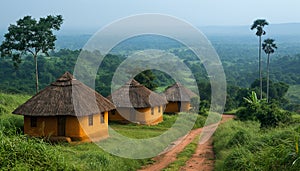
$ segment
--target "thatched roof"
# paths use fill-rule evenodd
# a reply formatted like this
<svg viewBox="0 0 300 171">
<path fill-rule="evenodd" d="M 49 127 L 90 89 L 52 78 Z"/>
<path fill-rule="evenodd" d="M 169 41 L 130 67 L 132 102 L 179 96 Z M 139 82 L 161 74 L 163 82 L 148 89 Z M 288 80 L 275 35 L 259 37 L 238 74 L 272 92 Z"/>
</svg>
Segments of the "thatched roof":
<svg viewBox="0 0 300 171">
<path fill-rule="evenodd" d="M 164 93 L 166 97 L 166 98 L 169 102 L 184 101 L 188 102 L 193 97 L 197 97 L 197 95 L 189 89 L 185 87 L 179 83 L 176 83 L 170 86 L 165 89 Z"/>
<path fill-rule="evenodd" d="M 73 75 L 67 72 L 64 74 L 54 82 L 38 93 L 26 102 L 17 108 L 13 113 L 15 114 L 35 116 L 54 116 L 61 115 L 82 116 L 94 114 L 115 109 L 114 105 L 107 99 L 102 96 L 92 89 L 74 78 Z"/>
<path fill-rule="evenodd" d="M 136 81 L 136 80 L 133 79 L 129 81 L 124 85 L 118 89 L 109 96 L 108 95 L 108 99 L 114 103 L 116 107 L 128 107 L 141 108 L 145 108 L 164 105 L 168 103 L 166 99 L 162 96 L 150 90 L 141 84 Z"/>
</svg>

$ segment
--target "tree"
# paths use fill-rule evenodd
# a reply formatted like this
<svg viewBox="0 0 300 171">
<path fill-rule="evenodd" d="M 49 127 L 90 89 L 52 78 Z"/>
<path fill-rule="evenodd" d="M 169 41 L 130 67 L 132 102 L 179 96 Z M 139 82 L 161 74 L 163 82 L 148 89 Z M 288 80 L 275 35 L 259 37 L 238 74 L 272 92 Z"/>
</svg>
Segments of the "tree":
<svg viewBox="0 0 300 171">
<path fill-rule="evenodd" d="M 22 55 L 28 54 L 28 53 L 32 55 L 34 59 L 35 63 L 36 90 L 36 93 L 38 93 L 38 73 L 37 56 L 41 53 L 48 55 L 48 51 L 54 49 L 55 45 L 56 36 L 53 34 L 53 30 L 59 30 L 62 23 L 63 23 L 63 19 L 61 15 L 53 16 L 50 15 L 42 19 L 41 17 L 38 21 L 30 16 L 26 16 L 16 22 L 16 24 L 11 24 L 8 28 L 8 32 L 4 36 L 5 39 L 0 46 L 1 57 L 9 56 L 7 57 L 11 57 L 16 67 L 21 61 Z"/>
<path fill-rule="evenodd" d="M 276 44 L 273 42 L 276 40 L 272 39 L 269 39 L 269 38 L 265 40 L 264 41 L 262 45 L 262 47 L 264 51 L 267 55 L 267 95 L 266 99 L 268 103 L 269 101 L 269 80 L 270 82 L 269 77 L 269 70 L 270 58 L 270 54 L 274 53 L 277 48 Z"/>
<path fill-rule="evenodd" d="M 259 53 L 258 58 L 259 68 L 258 66 L 259 70 L 260 87 L 260 99 L 262 99 L 262 69 L 261 52 L 261 39 L 262 35 L 264 35 L 267 33 L 264 30 L 264 26 L 268 25 L 268 22 L 264 19 L 258 19 L 254 21 L 251 27 L 251 30 L 256 29 L 256 34 L 259 38 Z"/>
<path fill-rule="evenodd" d="M 134 79 L 145 86 L 149 89 L 151 90 L 155 90 L 158 86 L 154 81 L 156 78 L 156 77 L 152 70 L 146 70 L 142 72 L 135 76 Z"/>
</svg>

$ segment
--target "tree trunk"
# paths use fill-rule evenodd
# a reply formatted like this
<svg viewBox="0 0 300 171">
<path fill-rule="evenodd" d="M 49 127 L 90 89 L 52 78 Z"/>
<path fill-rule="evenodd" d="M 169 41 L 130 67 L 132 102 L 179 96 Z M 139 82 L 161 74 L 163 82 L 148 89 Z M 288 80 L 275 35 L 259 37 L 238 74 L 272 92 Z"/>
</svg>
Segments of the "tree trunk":
<svg viewBox="0 0 300 171">
<path fill-rule="evenodd" d="M 40 92 L 39 91 L 38 77 L 38 69 L 37 58 L 37 54 L 34 55 L 35 64 L 35 68 L 36 82 L 36 93 Z"/>
<path fill-rule="evenodd" d="M 262 67 L 261 52 L 261 48 L 262 50 L 261 45 L 261 36 L 259 36 L 259 72 L 260 86 L 260 100 L 262 100 L 263 96 L 262 98 L 263 90 L 262 75 Z"/>
<path fill-rule="evenodd" d="M 268 54 L 267 65 L 267 104 L 269 101 L 269 70 L 270 58 L 270 54 Z"/>
</svg>

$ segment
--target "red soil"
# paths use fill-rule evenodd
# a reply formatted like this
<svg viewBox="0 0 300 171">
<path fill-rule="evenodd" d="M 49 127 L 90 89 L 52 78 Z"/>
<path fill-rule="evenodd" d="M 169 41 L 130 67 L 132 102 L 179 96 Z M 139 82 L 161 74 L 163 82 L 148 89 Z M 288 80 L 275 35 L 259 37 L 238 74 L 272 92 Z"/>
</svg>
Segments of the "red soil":
<svg viewBox="0 0 300 171">
<path fill-rule="evenodd" d="M 185 136 L 172 143 L 172 149 L 152 159 L 155 161 L 155 162 L 142 168 L 141 171 L 158 171 L 163 169 L 176 160 L 177 154 L 181 152 L 185 147 L 193 141 L 196 136 L 200 134 L 203 128 L 199 128 L 191 131 Z M 186 163 L 186 165 L 181 168 L 180 169 L 180 170 L 197 171 L 203 170 L 207 171 L 213 170 L 214 160 L 213 143 L 212 136 L 209 140 L 202 144 L 199 143 L 195 153 Z M 233 118 L 235 116 L 231 115 L 224 115 L 223 114 L 221 123 Z"/>
</svg>

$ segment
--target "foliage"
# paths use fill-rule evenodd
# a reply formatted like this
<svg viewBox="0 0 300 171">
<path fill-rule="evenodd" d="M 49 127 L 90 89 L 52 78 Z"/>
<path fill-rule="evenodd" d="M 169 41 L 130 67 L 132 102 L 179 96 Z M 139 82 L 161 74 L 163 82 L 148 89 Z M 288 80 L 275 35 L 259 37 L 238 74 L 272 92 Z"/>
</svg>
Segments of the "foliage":
<svg viewBox="0 0 300 171">
<path fill-rule="evenodd" d="M 300 112 L 300 85 L 293 85 L 292 87 L 291 85 L 288 91 L 285 96 L 286 99 L 289 99 L 290 104 L 285 104 L 284 107 L 286 110 L 297 112 Z"/>
<path fill-rule="evenodd" d="M 134 77 L 135 80 L 142 84 L 146 87 L 151 90 L 155 90 L 158 86 L 154 81 L 156 78 L 152 71 L 153 70 L 145 70 Z"/>
<path fill-rule="evenodd" d="M 39 52 L 46 53 L 46 55 L 49 50 L 54 49 L 54 42 L 57 36 L 53 35 L 53 30 L 59 30 L 63 20 L 61 15 L 53 16 L 50 15 L 45 18 L 42 18 L 38 21 L 30 16 L 26 16 L 16 22 L 17 25 L 11 24 L 8 29 L 8 33 L 4 34 L 5 39 L 0 47 L 1 53 L 2 56 L 6 56 L 13 57 L 13 61 L 17 63 L 21 63 L 21 56 L 27 53 L 31 54 L 36 57 Z"/>
<path fill-rule="evenodd" d="M 287 103 L 287 99 L 285 97 L 286 93 L 288 92 L 289 86 L 288 84 L 281 82 L 274 82 L 270 80 L 269 101 L 270 101 L 274 100 L 280 102 L 278 103 L 282 104 L 282 105 Z M 251 85 L 251 89 L 255 91 L 257 94 L 257 92 L 259 85 L 259 80 L 255 80 Z M 267 80 L 265 79 L 263 79 L 263 85 L 265 85 L 263 88 L 264 89 L 263 93 L 266 93 L 266 91 L 265 91 L 267 87 L 266 86 L 268 84 L 266 84 Z M 266 97 L 265 94 L 264 97 Z"/>
<path fill-rule="evenodd" d="M 63 20 L 61 15 L 53 16 L 50 15 L 45 18 L 42 18 L 38 21 L 30 16 L 26 16 L 18 20 L 16 25 L 13 24 L 8 27 L 8 33 L 4 34 L 5 39 L 0 47 L 1 56 L 3 57 L 5 56 L 12 57 L 13 62 L 16 67 L 21 61 L 22 56 L 30 53 L 34 57 L 35 65 L 36 89 L 36 94 L 38 91 L 38 70 L 37 57 L 39 53 L 43 53 L 47 55 L 49 50 L 53 50 L 55 45 L 56 36 L 53 34 L 53 30 L 59 30 Z"/>
<path fill-rule="evenodd" d="M 287 111 L 284 111 L 278 107 L 275 103 L 271 103 L 273 104 L 266 104 L 261 106 L 261 110 L 260 111 L 256 113 L 256 117 L 261 124 L 261 127 L 265 128 L 268 127 L 275 127 L 279 126 L 280 123 L 289 123 L 291 120 L 291 113 Z"/>
<path fill-rule="evenodd" d="M 256 35 L 259 36 L 265 35 L 267 33 L 263 30 L 264 26 L 265 26 L 269 24 L 265 19 L 258 19 L 254 21 L 251 27 L 251 30 L 256 29 Z"/>
<path fill-rule="evenodd" d="M 250 120 L 257 120 L 261 123 L 261 127 L 263 128 L 268 127 L 276 127 L 280 125 L 282 123 L 289 123 L 291 120 L 291 113 L 283 110 L 278 107 L 278 103 L 277 105 L 276 102 L 270 103 L 270 104 L 263 101 L 258 100 L 255 92 L 252 92 L 251 96 L 247 98 L 244 98 L 248 103 L 242 108 L 238 110 L 236 114 L 237 118 L 243 121 Z"/>
<path fill-rule="evenodd" d="M 1 170 L 68 170 L 72 169 L 72 166 L 65 162 L 65 161 L 59 150 L 54 147 L 52 147 L 41 140 L 34 139 L 21 135 L 16 134 L 8 135 L 3 134 L 3 128 L 0 124 L 1 131 L 0 129 L 0 140 L 1 138 L 0 147 L 0 161 L 1 159 L 0 166 Z M 12 129 L 11 132 L 15 132 Z"/>
<path fill-rule="evenodd" d="M 245 121 L 250 120 L 252 121 L 257 119 L 256 117 L 257 113 L 261 113 L 260 106 L 261 101 L 259 100 L 258 99 L 256 93 L 253 91 L 252 91 L 250 96 L 246 98 L 245 97 L 243 98 L 247 103 L 246 102 L 245 107 L 240 108 L 236 113 L 236 115 L 239 120 Z"/>
<path fill-rule="evenodd" d="M 258 122 L 250 121 L 252 122 L 244 122 L 232 120 L 220 125 L 214 135 L 215 144 L 214 145 L 214 150 L 216 153 L 216 159 L 215 170 L 254 170 L 286 170 L 295 171 L 299 169 L 300 165 L 299 160 L 295 162 L 300 155 L 295 155 L 296 150 L 295 145 L 295 135 L 299 136 L 300 132 L 297 129 L 297 124 L 291 125 L 287 127 L 283 127 L 261 130 Z M 242 131 L 241 135 L 238 134 Z"/>
</svg>

